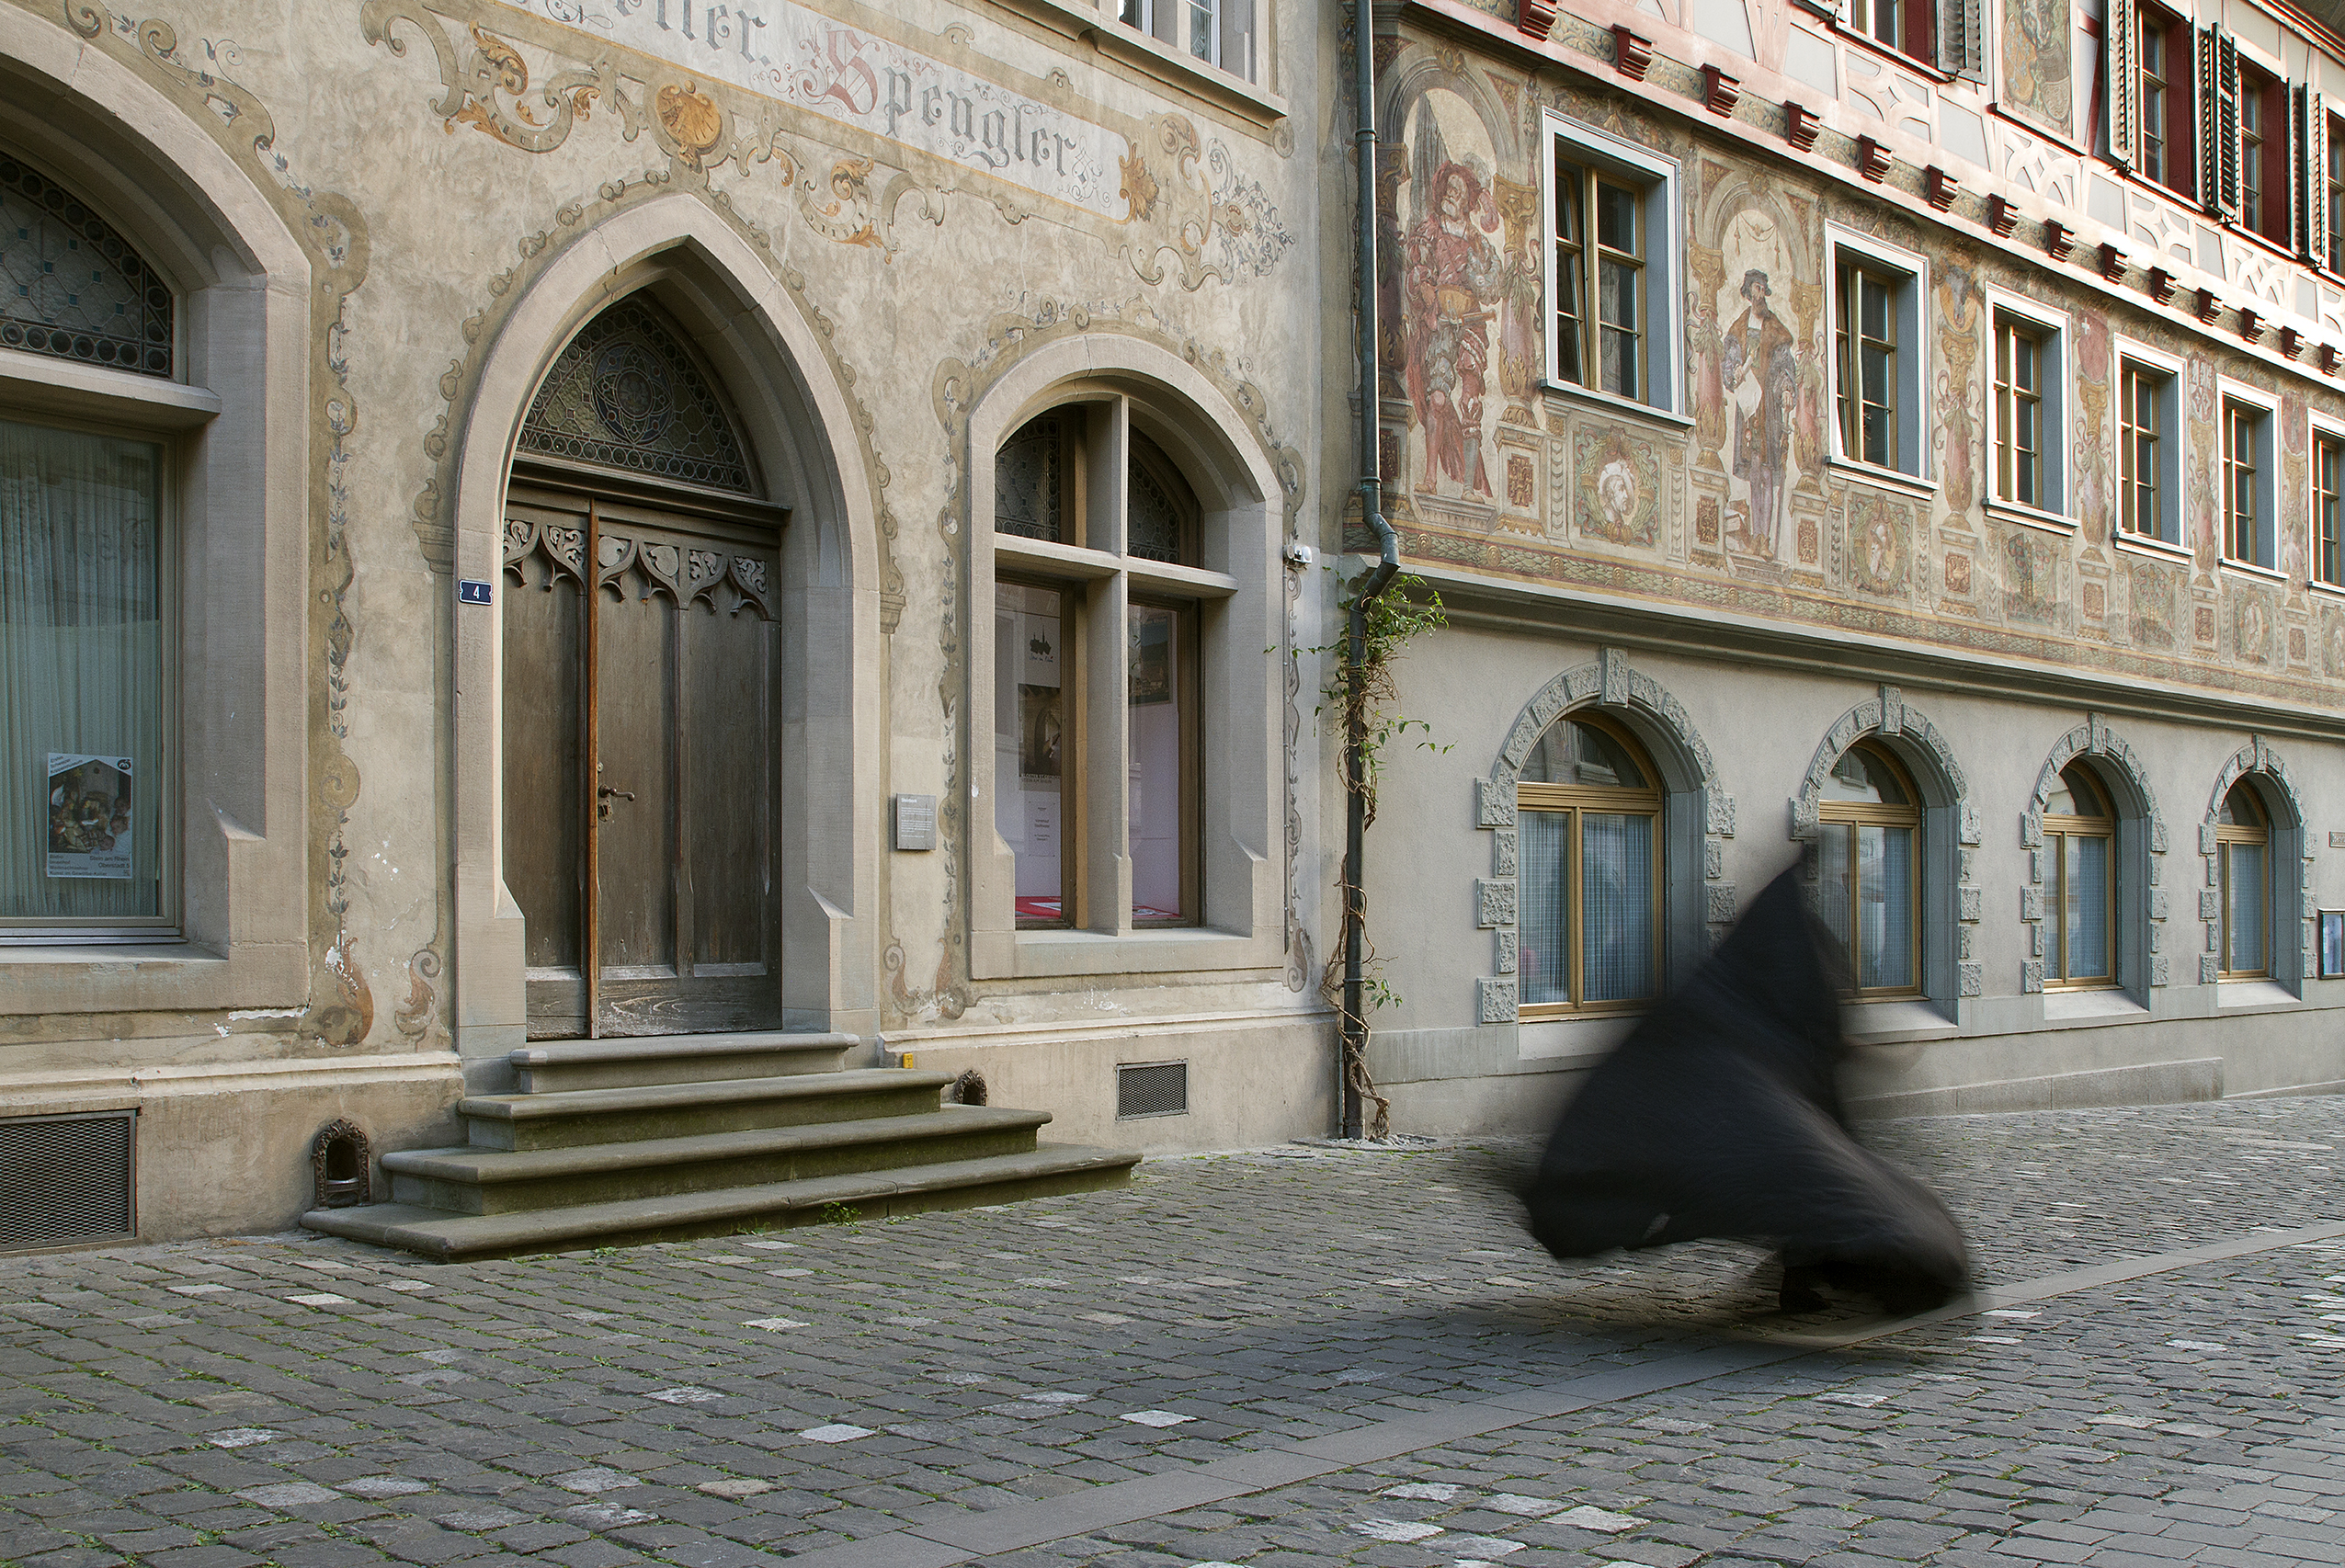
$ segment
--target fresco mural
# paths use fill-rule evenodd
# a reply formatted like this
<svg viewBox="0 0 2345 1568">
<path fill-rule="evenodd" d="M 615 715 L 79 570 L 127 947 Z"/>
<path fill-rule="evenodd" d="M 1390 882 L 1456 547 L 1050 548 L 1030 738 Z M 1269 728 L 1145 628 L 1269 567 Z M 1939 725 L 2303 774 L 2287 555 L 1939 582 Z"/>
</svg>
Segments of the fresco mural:
<svg viewBox="0 0 2345 1568">
<path fill-rule="evenodd" d="M 2006 0 L 2001 9 L 2001 41 L 2002 94 L 1998 108 L 2017 113 L 2064 137 L 2073 135 L 2074 102 L 2070 8 L 2065 0 Z"/>
<path fill-rule="evenodd" d="M 1824 278 L 1827 220 L 1869 229 L 1879 214 L 1806 185 L 1799 171 L 1747 165 L 1640 121 L 1635 131 L 1680 165 L 1686 229 L 1680 305 L 1685 397 L 1673 417 L 1655 422 L 1545 390 L 1540 176 L 1530 153 L 1544 111 L 1615 133 L 1628 128 L 1622 104 L 1601 93 L 1491 69 L 1474 74 L 1440 48 L 1400 41 L 1387 63 L 1396 81 L 1386 123 L 1404 130 L 1379 153 L 1385 467 L 1391 514 L 1412 560 L 2068 663 L 2080 632 L 2120 651 L 2137 672 L 2191 678 L 2184 665 L 2220 663 L 2273 692 L 2303 699 L 2317 672 L 2345 665 L 2345 613 L 2316 623 L 2303 590 L 2271 590 L 2256 607 L 2216 587 L 2217 495 L 2212 466 L 2218 376 L 2282 392 L 2267 369 L 2098 301 L 2073 315 L 2070 496 L 2075 532 L 2009 527 L 1985 515 L 1986 287 L 2041 293 L 2043 278 L 1998 254 L 1960 245 L 1935 249 L 1926 304 L 1931 496 L 1911 495 L 1835 470 Z M 2183 535 L 2201 568 L 2129 550 L 2113 558 L 2115 343 L 2122 333 L 2185 358 Z M 2066 38 L 2055 27 L 2046 42 L 2009 55 L 2022 110 L 2043 124 L 2072 123 Z M 2287 393 L 2280 480 L 2288 516 L 2302 512 L 2305 458 L 2301 394 Z M 2032 39 L 2057 11 L 2039 6 L 2022 17 Z M 2305 659 L 2287 658 L 2293 631 L 2307 631 Z M 2290 538 L 2282 563 L 2298 572 L 2303 541 Z"/>
</svg>

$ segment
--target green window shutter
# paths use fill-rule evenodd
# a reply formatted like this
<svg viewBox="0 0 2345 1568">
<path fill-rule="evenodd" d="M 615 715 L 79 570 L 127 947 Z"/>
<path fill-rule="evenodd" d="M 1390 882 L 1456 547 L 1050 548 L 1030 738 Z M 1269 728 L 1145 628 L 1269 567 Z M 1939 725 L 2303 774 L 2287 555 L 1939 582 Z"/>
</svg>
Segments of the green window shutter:
<svg viewBox="0 0 2345 1568">
<path fill-rule="evenodd" d="M 2219 28 L 2207 28 L 2198 33 L 2199 135 L 2202 166 L 2201 199 L 2207 210 L 2221 219 L 2235 220 L 2239 213 L 2240 182 L 2238 116 L 2238 75 L 2236 45 L 2232 38 Z"/>
<path fill-rule="evenodd" d="M 2134 168 L 2139 161 L 2141 140 L 2138 51 L 2139 29 L 2134 0 L 2106 0 L 2103 22 L 2109 160 L 2123 170 Z"/>
<path fill-rule="evenodd" d="M 2323 96 L 2309 83 L 2294 88 L 2295 114 L 2294 136 L 2297 182 L 2297 238 L 2299 253 L 2317 266 L 2326 265 L 2325 248 L 2328 220 L 2327 209 L 2328 119 Z"/>
</svg>

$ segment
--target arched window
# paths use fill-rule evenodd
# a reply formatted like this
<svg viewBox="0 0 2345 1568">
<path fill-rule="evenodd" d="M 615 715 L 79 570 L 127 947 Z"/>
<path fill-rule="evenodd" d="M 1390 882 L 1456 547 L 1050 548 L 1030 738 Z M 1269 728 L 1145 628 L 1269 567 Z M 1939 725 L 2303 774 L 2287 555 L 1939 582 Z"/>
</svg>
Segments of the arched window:
<svg viewBox="0 0 2345 1568">
<path fill-rule="evenodd" d="M 1663 872 L 1660 824 L 1664 798 L 1656 770 L 1634 738 L 1604 719 L 1587 713 L 1559 720 L 1545 732 L 1525 762 L 1517 785 L 1521 897 L 1518 969 L 1521 1016 L 1534 1017 L 1572 1010 L 1616 1008 L 1649 1001 L 1657 994 Z"/>
<path fill-rule="evenodd" d="M 2049 859 L 2051 942 L 2044 956 L 2046 989 L 2105 986 L 2115 984 L 2114 919 L 2117 888 L 2115 841 L 2118 817 L 2108 793 L 2082 763 L 2073 763 L 2060 774 L 2060 787 L 2049 798 L 2043 815 L 2044 850 Z"/>
<path fill-rule="evenodd" d="M 1132 423 L 1130 403 L 1121 399 L 1064 404 L 1025 423 L 999 447 L 995 464 L 996 602 L 995 642 L 996 826 L 1015 858 L 1015 920 L 1020 928 L 1097 927 L 1117 917 L 1099 903 L 1115 879 L 1118 855 L 1130 858 L 1129 922 L 1136 927 L 1197 924 L 1201 917 L 1201 647 L 1203 596 L 1222 590 L 1212 574 L 1197 571 L 1201 509 L 1191 488 L 1165 449 Z M 1096 799 L 1102 780 L 1124 778 L 1121 844 L 1110 823 L 1115 801 Z M 1110 455 L 1120 445 L 1127 455 L 1119 472 Z"/>
<path fill-rule="evenodd" d="M 2268 927 L 2271 899 L 2271 821 L 2252 786 L 2241 779 L 2226 795 L 2216 823 L 2217 876 L 2219 890 L 2219 979 L 2263 978 L 2271 973 Z"/>
<path fill-rule="evenodd" d="M 167 939 L 177 921 L 176 588 L 180 562 L 170 506 L 175 445 L 160 428 L 138 428 L 142 409 L 96 420 L 70 417 L 41 400 L 0 408 L 0 830 L 10 851 L 0 857 L 0 937 L 90 941 Z M 169 381 L 174 376 L 174 301 L 167 288 L 126 241 L 70 192 L 15 158 L 0 155 L 0 347 Z"/>
<path fill-rule="evenodd" d="M 1884 747 L 1861 741 L 1845 752 L 1826 780 L 1817 809 L 1819 914 L 1847 950 L 1858 994 L 1912 994 L 1919 991 L 1921 806 L 1910 777 Z"/>
</svg>

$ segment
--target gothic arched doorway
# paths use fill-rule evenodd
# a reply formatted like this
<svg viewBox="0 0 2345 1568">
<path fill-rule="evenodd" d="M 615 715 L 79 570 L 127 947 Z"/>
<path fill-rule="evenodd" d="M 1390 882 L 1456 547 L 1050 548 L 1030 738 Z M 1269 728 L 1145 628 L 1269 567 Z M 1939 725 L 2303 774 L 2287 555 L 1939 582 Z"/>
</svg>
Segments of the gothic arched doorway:
<svg viewBox="0 0 2345 1568">
<path fill-rule="evenodd" d="M 541 1039 L 764 1029 L 781 1024 L 778 719 L 781 509 L 767 501 L 755 461 L 705 363 L 670 316 L 640 292 L 594 316 L 562 351 L 531 403 L 512 465 L 504 536 L 504 880 L 527 918 L 528 1035 Z"/>
</svg>

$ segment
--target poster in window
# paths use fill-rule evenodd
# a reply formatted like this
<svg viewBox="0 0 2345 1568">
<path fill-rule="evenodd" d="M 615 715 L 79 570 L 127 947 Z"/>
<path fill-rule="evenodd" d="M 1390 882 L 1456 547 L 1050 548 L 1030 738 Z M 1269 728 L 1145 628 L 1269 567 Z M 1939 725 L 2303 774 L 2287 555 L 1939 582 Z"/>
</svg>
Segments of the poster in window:
<svg viewBox="0 0 2345 1568">
<path fill-rule="evenodd" d="M 46 873 L 49 878 L 129 880 L 132 877 L 132 759 L 52 752 L 45 757 L 49 810 Z"/>
<path fill-rule="evenodd" d="M 1173 699 L 1172 640 L 1175 617 L 1173 612 L 1133 608 L 1130 628 L 1129 705 L 1133 707 L 1168 703 Z"/>
<path fill-rule="evenodd" d="M 2326 910 L 2318 912 L 2320 977 L 2325 978 L 2345 977 L 2345 911 Z"/>
<path fill-rule="evenodd" d="M 1018 688 L 1019 714 L 1020 753 L 1019 771 L 1023 778 L 1057 780 L 1062 775 L 1062 757 L 1064 735 L 1060 687 L 1020 684 Z"/>
</svg>

